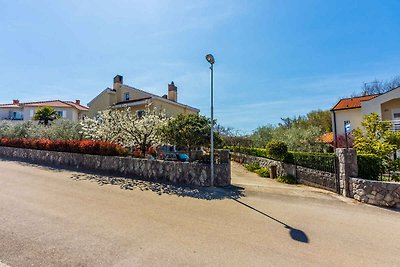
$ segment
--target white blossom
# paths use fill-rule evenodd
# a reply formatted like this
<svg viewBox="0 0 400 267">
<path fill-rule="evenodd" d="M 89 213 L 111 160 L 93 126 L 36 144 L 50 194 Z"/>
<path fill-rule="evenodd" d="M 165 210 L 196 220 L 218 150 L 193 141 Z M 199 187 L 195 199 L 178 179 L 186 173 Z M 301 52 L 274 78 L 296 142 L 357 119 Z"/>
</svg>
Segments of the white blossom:
<svg viewBox="0 0 400 267">
<path fill-rule="evenodd" d="M 161 132 L 161 128 L 167 124 L 168 120 L 164 111 L 160 111 L 150 105 L 146 105 L 145 113 L 140 117 L 128 107 L 123 109 L 110 109 L 99 112 L 98 117 L 95 119 L 86 118 L 81 122 L 82 126 L 82 132 L 86 138 L 96 140 L 108 141 L 118 143 L 128 148 L 139 147 L 143 152 L 150 146 L 163 144 L 163 140 Z"/>
</svg>

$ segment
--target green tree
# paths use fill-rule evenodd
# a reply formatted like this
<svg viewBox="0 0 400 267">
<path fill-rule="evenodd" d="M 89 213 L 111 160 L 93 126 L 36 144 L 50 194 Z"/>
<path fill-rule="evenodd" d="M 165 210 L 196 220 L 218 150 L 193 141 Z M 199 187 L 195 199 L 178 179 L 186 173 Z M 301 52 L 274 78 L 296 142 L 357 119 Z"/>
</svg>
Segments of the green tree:
<svg viewBox="0 0 400 267">
<path fill-rule="evenodd" d="M 38 109 L 35 113 L 33 118 L 34 120 L 38 120 L 41 124 L 47 125 L 54 120 L 59 119 L 60 117 L 60 116 L 54 108 L 45 106 Z"/>
<path fill-rule="evenodd" d="M 377 113 L 372 113 L 372 114 L 365 116 L 362 124 L 363 130 L 359 128 L 354 131 L 353 135 L 355 138 L 353 145 L 358 153 L 369 154 L 374 154 L 378 156 L 383 159 L 388 159 L 400 146 L 400 133 L 391 131 L 392 126 L 391 122 L 387 121 L 382 121 Z"/>
<path fill-rule="evenodd" d="M 259 147 L 263 147 L 269 142 L 273 139 L 274 135 L 274 126 L 270 124 L 267 125 L 259 127 L 252 133 L 251 137 L 252 143 L 253 141 L 254 146 Z"/>
<path fill-rule="evenodd" d="M 210 145 L 211 128 L 210 127 L 210 119 L 200 115 L 196 114 L 179 114 L 178 116 L 169 121 L 163 130 L 165 138 L 168 143 L 173 144 L 177 146 L 186 148 L 189 152 L 196 148 Z M 215 132 L 214 137 L 214 141 L 217 148 L 221 140 L 217 132 Z"/>
<path fill-rule="evenodd" d="M 274 139 L 285 142 L 291 151 L 312 152 L 322 152 L 328 150 L 328 145 L 323 143 L 319 142 L 319 138 L 321 137 L 322 133 L 321 129 L 315 126 L 311 126 L 305 129 L 298 127 L 293 127 L 288 129 L 279 127 L 275 129 L 274 134 Z"/>
</svg>

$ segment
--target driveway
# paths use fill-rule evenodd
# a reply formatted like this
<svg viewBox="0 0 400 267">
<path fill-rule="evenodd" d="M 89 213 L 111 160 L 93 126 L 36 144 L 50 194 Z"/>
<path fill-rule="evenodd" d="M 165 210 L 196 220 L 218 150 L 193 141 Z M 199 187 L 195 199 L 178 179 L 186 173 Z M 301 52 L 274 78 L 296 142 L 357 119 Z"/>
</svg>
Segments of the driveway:
<svg viewBox="0 0 400 267">
<path fill-rule="evenodd" d="M 66 170 L 53 169 L 12 161 L 0 160 L 0 265 L 21 266 L 139 266 L 147 265 L 164 266 L 333 266 L 398 266 L 400 251 L 400 213 L 354 202 L 324 191 L 304 186 L 280 184 L 268 179 L 257 177 L 234 162 L 232 168 L 233 182 L 240 188 L 220 189 L 197 189 L 111 177 Z"/>
</svg>

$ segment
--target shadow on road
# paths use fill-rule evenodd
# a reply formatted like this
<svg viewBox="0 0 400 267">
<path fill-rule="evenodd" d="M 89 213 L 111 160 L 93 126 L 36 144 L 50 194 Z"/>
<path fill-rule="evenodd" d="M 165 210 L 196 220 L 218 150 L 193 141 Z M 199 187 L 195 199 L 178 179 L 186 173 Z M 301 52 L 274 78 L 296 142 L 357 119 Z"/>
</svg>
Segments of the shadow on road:
<svg viewBox="0 0 400 267">
<path fill-rule="evenodd" d="M 309 243 L 309 239 L 305 233 L 299 229 L 294 228 L 279 220 L 255 208 L 237 199 L 233 198 L 232 197 L 233 200 L 242 205 L 252 210 L 257 212 L 270 219 L 278 223 L 283 225 L 286 229 L 289 229 L 289 233 L 292 239 L 299 242 L 305 243 Z"/>
<path fill-rule="evenodd" d="M 159 181 L 128 178 L 119 176 L 105 175 L 95 172 L 85 170 L 77 169 L 73 167 L 59 166 L 40 164 L 24 160 L 17 160 L 10 158 L 2 158 L 1 161 L 12 161 L 24 166 L 33 167 L 56 172 L 66 172 L 64 171 L 74 172 L 70 178 L 77 181 L 82 180 L 86 180 L 96 182 L 100 185 L 105 185 L 107 184 L 120 186 L 121 189 L 130 190 L 138 189 L 142 191 L 150 191 L 162 196 L 162 194 L 175 195 L 182 197 L 188 197 L 207 200 L 237 199 L 244 196 L 244 188 L 236 186 L 218 187 L 199 187 L 183 184 L 170 183 L 166 181 Z"/>
<path fill-rule="evenodd" d="M 123 177 L 107 176 L 97 174 L 83 173 L 78 173 L 71 176 L 72 180 L 86 180 L 93 181 L 101 185 L 109 184 L 110 185 L 118 185 L 121 189 L 130 190 L 138 189 L 142 191 L 151 191 L 160 195 L 164 194 L 175 195 L 182 197 L 190 197 L 200 199 L 208 200 L 227 199 L 231 198 L 236 199 L 244 196 L 243 192 L 243 188 L 234 186 L 222 187 L 217 188 L 215 187 L 197 187 L 180 184 L 174 184 L 163 181 L 151 181 L 127 178 Z"/>
</svg>

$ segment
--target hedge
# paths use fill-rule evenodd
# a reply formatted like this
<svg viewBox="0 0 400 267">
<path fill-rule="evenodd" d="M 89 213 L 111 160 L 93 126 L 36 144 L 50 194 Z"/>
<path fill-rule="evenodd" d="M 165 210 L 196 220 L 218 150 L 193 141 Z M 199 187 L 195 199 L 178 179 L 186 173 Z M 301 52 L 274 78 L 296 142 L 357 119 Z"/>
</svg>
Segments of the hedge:
<svg viewBox="0 0 400 267">
<path fill-rule="evenodd" d="M 120 145 L 108 142 L 87 140 L 58 140 L 36 139 L 18 139 L 0 138 L 0 146 L 42 150 L 47 150 L 51 151 L 76 153 L 87 154 L 101 155 L 110 156 L 123 156 L 127 155 L 127 150 Z"/>
<path fill-rule="evenodd" d="M 381 173 L 383 173 L 384 169 L 382 160 L 377 156 L 373 154 L 358 154 L 357 156 L 358 168 L 358 176 L 361 178 L 369 180 L 378 180 Z"/>
</svg>

